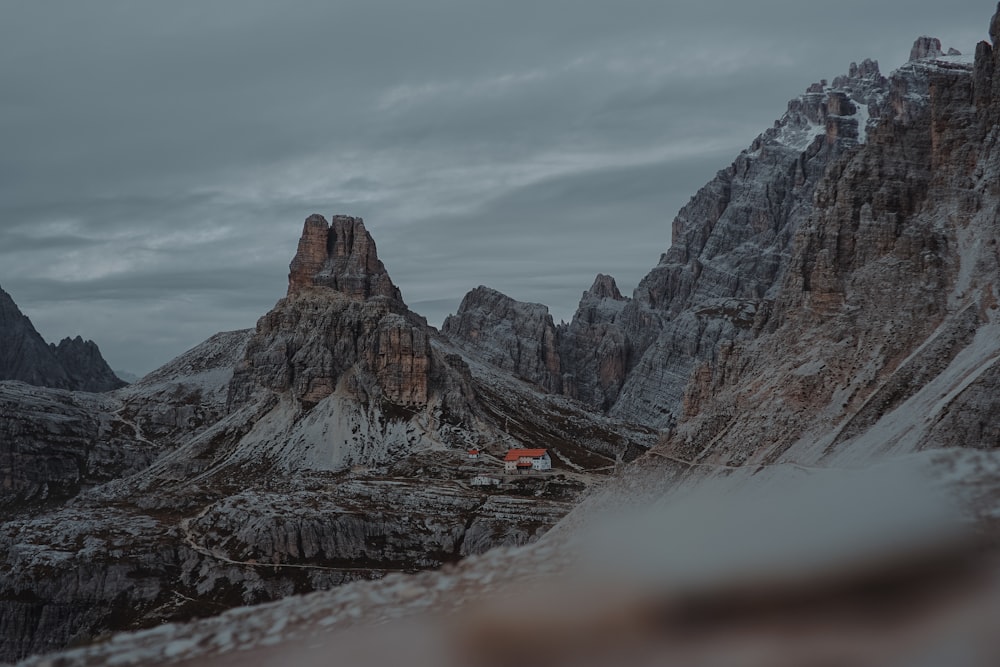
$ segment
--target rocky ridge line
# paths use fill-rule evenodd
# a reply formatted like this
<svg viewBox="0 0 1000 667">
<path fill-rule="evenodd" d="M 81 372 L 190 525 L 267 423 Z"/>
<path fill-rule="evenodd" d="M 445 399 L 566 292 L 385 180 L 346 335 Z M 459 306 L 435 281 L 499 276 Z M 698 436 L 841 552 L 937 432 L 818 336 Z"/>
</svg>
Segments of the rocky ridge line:
<svg viewBox="0 0 1000 667">
<path fill-rule="evenodd" d="M 80 337 L 63 339 L 58 345 L 46 344 L 27 316 L 23 315 L 9 294 L 0 288 L 0 380 L 18 380 L 32 385 L 77 391 L 104 392 L 120 388 L 126 384 L 114 374 L 102 356 L 96 343 L 84 340 Z"/>
<path fill-rule="evenodd" d="M 796 230 L 812 214 L 812 196 L 829 163 L 867 141 L 867 134 L 884 113 L 890 85 L 873 60 L 851 63 L 849 74 L 811 85 L 803 95 L 789 102 L 786 113 L 692 198 L 673 220 L 672 243 L 657 265 L 640 283 L 631 299 L 620 298 L 611 278 L 600 276 L 583 298 L 571 322 L 556 331 L 557 358 L 532 353 L 532 364 L 501 362 L 525 379 L 577 399 L 616 418 L 662 428 L 673 423 L 682 410 L 684 391 L 697 365 L 712 361 L 727 342 L 753 337 L 766 320 L 790 258 L 790 246 Z M 487 293 L 481 287 L 469 294 L 442 333 L 491 360 L 504 351 L 545 350 L 551 335 L 546 328 L 532 325 L 528 313 L 538 310 L 504 297 L 482 298 Z M 556 368 L 561 380 L 552 379 Z"/>
</svg>

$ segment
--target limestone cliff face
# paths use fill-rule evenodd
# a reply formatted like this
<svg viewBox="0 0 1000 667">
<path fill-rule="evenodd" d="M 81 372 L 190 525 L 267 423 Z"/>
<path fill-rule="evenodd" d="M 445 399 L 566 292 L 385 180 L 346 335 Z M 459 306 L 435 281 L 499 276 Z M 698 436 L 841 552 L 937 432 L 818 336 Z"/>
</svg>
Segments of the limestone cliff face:
<svg viewBox="0 0 1000 667">
<path fill-rule="evenodd" d="M 456 314 L 447 318 L 443 324 L 442 333 L 461 345 L 476 352 L 487 362 L 549 391 L 558 393 L 561 389 L 561 370 L 556 328 L 547 307 L 541 304 L 519 302 L 495 290 L 481 286 L 466 294 Z"/>
<path fill-rule="evenodd" d="M 298 250 L 290 265 L 288 294 L 291 295 L 304 288 L 312 286 L 330 287 L 352 298 L 365 299 L 374 296 L 383 296 L 402 301 L 400 291 L 392 282 L 382 263 L 378 258 L 375 243 L 365 228 L 361 218 L 346 216 L 334 216 L 329 224 L 323 216 L 314 214 L 305 221 L 303 232 L 298 245 Z"/>
<path fill-rule="evenodd" d="M 716 360 L 719 350 L 733 341 L 753 338 L 768 318 L 791 257 L 790 248 L 797 229 L 812 215 L 816 190 L 830 164 L 868 140 L 868 133 L 892 107 L 886 100 L 900 97 L 872 60 L 851 64 L 849 74 L 811 85 L 805 94 L 789 102 L 786 114 L 695 195 L 673 220 L 672 246 L 638 286 L 632 299 L 623 299 L 611 279 L 601 276 L 584 296 L 571 323 L 552 332 L 543 306 L 520 304 L 483 287 L 469 293 L 458 313 L 446 322 L 442 333 L 481 353 L 486 360 L 550 390 L 563 393 L 617 418 L 663 428 L 673 423 L 682 410 L 685 388 L 698 365 Z M 551 354 L 550 340 L 557 340 L 556 355 Z"/>
<path fill-rule="evenodd" d="M 1000 285 L 1000 185 L 1000 149 L 997 144 L 1000 97 L 993 88 L 1000 62 L 990 43 L 979 44 L 974 65 L 962 64 L 922 38 L 914 47 L 914 59 L 892 75 L 880 122 L 870 131 L 868 143 L 834 161 L 816 188 L 814 212 L 795 234 L 789 268 L 758 339 L 738 342 L 712 363 L 702 366 L 687 394 L 687 415 L 664 445 L 672 454 L 729 463 L 782 461 L 845 463 L 881 455 L 947 447 L 996 448 L 1000 425 L 995 398 L 999 389 L 996 361 L 1000 356 L 996 294 Z M 991 37 L 999 38 L 995 17 Z"/>
<path fill-rule="evenodd" d="M 630 351 L 628 339 L 622 323 L 622 315 L 630 299 L 622 296 L 613 278 L 599 273 L 592 287 L 584 293 L 571 323 L 560 327 L 560 353 L 563 372 L 563 390 L 564 394 L 604 411 L 612 405 L 620 390 L 626 375 Z"/>
<path fill-rule="evenodd" d="M 377 256 L 375 244 L 359 217 L 333 216 L 331 225 L 320 215 L 307 218 L 297 252 L 290 265 L 288 296 L 260 320 L 231 386 L 230 403 L 240 403 L 261 387 L 277 392 L 288 392 L 308 408 L 340 389 L 367 401 L 384 399 L 399 405 L 427 406 L 431 396 L 432 354 L 426 321 L 409 311 Z"/>
<path fill-rule="evenodd" d="M 280 300 L 270 312 L 260 318 L 231 379 L 227 403 L 231 416 L 256 405 L 255 428 L 239 440 L 238 457 L 268 456 L 288 469 L 343 469 L 352 465 L 383 463 L 435 440 L 448 439 L 452 425 L 473 420 L 475 392 L 462 368 L 432 346 L 433 332 L 424 319 L 408 310 L 376 254 L 374 243 L 358 217 L 334 216 L 332 226 L 316 214 L 306 220 L 298 251 L 291 263 L 288 296 Z"/>
<path fill-rule="evenodd" d="M 402 405 L 425 405 L 428 401 L 431 352 L 425 326 L 400 303 L 384 299 L 361 301 L 337 293 L 309 290 L 294 294 L 279 302 L 274 309 L 261 318 L 231 385 L 231 402 L 245 400 L 259 386 L 278 392 L 286 391 L 307 406 L 314 405 L 340 388 L 365 398 L 383 398 Z"/>
<path fill-rule="evenodd" d="M 684 392 L 693 371 L 701 363 L 714 361 L 727 342 L 752 337 L 772 306 L 789 261 L 789 249 L 797 229 L 812 214 L 814 193 L 830 162 L 867 140 L 868 131 L 882 112 L 882 101 L 887 94 L 887 83 L 873 60 L 851 65 L 849 75 L 811 86 L 804 95 L 790 102 L 786 114 L 691 199 L 674 220 L 671 247 L 636 289 L 635 297 L 624 310 L 622 320 L 630 351 L 629 373 L 611 409 L 611 414 L 660 426 L 670 425 L 681 410 Z"/>
</svg>

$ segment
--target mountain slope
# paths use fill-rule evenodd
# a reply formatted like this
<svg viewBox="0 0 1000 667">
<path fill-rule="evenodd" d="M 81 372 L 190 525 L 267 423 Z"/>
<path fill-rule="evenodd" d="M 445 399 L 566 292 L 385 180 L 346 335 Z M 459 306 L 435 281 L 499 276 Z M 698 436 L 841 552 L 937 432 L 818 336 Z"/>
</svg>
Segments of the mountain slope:
<svg viewBox="0 0 1000 667">
<path fill-rule="evenodd" d="M 0 382 L 0 427 L 0 472 L 6 512 L 0 531 L 0 660 L 18 659 L 113 631 L 147 627 L 401 571 L 436 568 L 497 546 L 533 542 L 565 515 L 583 491 L 655 444 L 655 432 L 591 414 L 573 402 L 547 394 L 449 343 L 406 306 L 376 253 L 374 242 L 359 218 L 309 216 L 290 267 L 289 293 L 250 330 L 220 333 L 128 387 L 100 396 Z M 509 447 L 549 447 L 556 469 L 543 475 L 504 476 L 502 459 Z M 469 460 L 468 448 L 478 447 L 481 458 Z"/>
</svg>

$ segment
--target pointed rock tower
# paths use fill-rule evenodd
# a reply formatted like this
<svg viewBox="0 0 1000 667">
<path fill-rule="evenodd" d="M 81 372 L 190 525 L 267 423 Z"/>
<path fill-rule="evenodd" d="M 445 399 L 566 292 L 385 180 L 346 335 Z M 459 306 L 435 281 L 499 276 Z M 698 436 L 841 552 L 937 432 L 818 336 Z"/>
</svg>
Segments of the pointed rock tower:
<svg viewBox="0 0 1000 667">
<path fill-rule="evenodd" d="M 366 299 L 375 296 L 382 296 L 402 301 L 401 293 L 391 280 L 382 262 L 378 259 L 376 247 L 361 218 L 340 215 L 332 217 L 332 223 L 328 223 L 322 215 L 314 214 L 306 219 L 297 252 L 290 265 L 288 295 L 292 294 L 310 286 L 330 287 L 353 298 Z"/>
</svg>

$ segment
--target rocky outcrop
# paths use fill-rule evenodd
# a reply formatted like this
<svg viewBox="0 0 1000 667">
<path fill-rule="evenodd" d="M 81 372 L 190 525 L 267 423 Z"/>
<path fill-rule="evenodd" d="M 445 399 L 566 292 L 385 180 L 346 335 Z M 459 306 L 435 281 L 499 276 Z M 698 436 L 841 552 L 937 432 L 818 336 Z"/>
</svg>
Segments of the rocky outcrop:
<svg viewBox="0 0 1000 667">
<path fill-rule="evenodd" d="M 339 470 L 355 465 L 378 465 L 435 441 L 461 444 L 470 434 L 455 436 L 457 425 L 475 423 L 474 391 L 462 362 L 434 349 L 432 328 L 404 305 L 376 253 L 374 244 L 359 219 L 336 215 L 330 228 L 320 216 L 311 216 L 306 222 L 299 249 L 291 264 L 288 295 L 259 320 L 235 369 L 228 389 L 227 410 L 232 419 L 254 424 L 252 428 L 241 428 L 232 455 L 244 460 L 264 456 L 286 470 L 318 469 Z"/>
<path fill-rule="evenodd" d="M 927 36 L 922 36 L 917 39 L 911 49 L 909 60 L 912 61 L 937 58 L 945 54 L 939 39 Z"/>
<path fill-rule="evenodd" d="M 640 282 L 632 299 L 621 299 L 611 280 L 600 277 L 583 299 L 571 323 L 552 332 L 544 306 L 520 303 L 483 286 L 467 294 L 457 314 L 447 319 L 442 332 L 486 361 L 552 391 L 561 392 L 620 419 L 660 427 L 672 425 L 682 409 L 685 389 L 695 369 L 702 363 L 714 363 L 720 349 L 734 341 L 752 339 L 768 319 L 789 263 L 792 238 L 813 212 L 813 196 L 829 165 L 867 141 L 869 132 L 885 114 L 894 115 L 892 100 L 900 97 L 872 59 L 850 64 L 849 74 L 811 85 L 804 95 L 789 102 L 786 114 L 691 199 L 673 221 L 672 245 L 654 269 Z M 558 354 L 551 352 L 554 339 Z"/>
<path fill-rule="evenodd" d="M 287 391 L 306 406 L 314 405 L 341 388 L 367 401 L 385 399 L 397 404 L 425 406 L 429 401 L 431 354 L 426 325 L 397 301 L 378 299 L 364 301 L 348 298 L 339 292 L 313 291 L 298 292 L 280 301 L 272 311 L 262 317 L 233 378 L 230 402 L 234 405 L 246 400 L 260 386 L 279 393 Z"/>
<path fill-rule="evenodd" d="M 377 256 L 375 245 L 359 217 L 333 216 L 331 225 L 319 214 L 307 218 L 297 252 L 290 265 L 288 296 L 261 319 L 231 382 L 229 405 L 243 404 L 259 389 L 288 393 L 308 409 L 341 389 L 365 402 L 385 400 L 397 405 L 425 407 L 432 398 L 431 379 L 435 372 L 447 374 L 447 364 L 440 357 L 435 364 L 429 340 L 430 331 L 425 320 L 409 311 Z"/>
<path fill-rule="evenodd" d="M 400 301 L 402 297 L 397 287 L 393 284 L 377 254 L 375 243 L 365 227 L 361 218 L 334 215 L 330 224 L 322 215 L 313 214 L 306 219 L 297 252 L 290 265 L 288 294 L 292 295 L 303 288 L 314 286 L 330 287 L 352 298 L 365 299 L 375 296 L 382 296 Z"/>
<path fill-rule="evenodd" d="M 495 290 L 481 286 L 466 294 L 456 314 L 445 319 L 441 332 L 465 348 L 475 352 L 490 364 L 510 372 L 551 392 L 559 392 L 561 388 L 561 372 L 557 331 L 547 307 L 541 304 L 519 302 Z"/>
<path fill-rule="evenodd" d="M 92 341 L 84 341 L 81 337 L 63 339 L 58 345 L 47 345 L 27 317 L 22 314 L 8 293 L 0 289 L 0 380 L 17 380 L 38 386 L 92 392 L 104 392 L 123 387 L 126 383 L 117 378 L 103 358 L 96 344 Z"/>
<path fill-rule="evenodd" d="M 630 299 L 622 296 L 613 278 L 599 273 L 591 288 L 584 292 L 578 307 L 570 323 L 559 328 L 563 391 L 567 395 L 597 409 L 604 411 L 612 405 L 625 379 L 630 353 L 630 344 L 622 323 L 622 314 Z"/>
<path fill-rule="evenodd" d="M 733 341 L 753 338 L 768 318 L 789 263 L 792 238 L 813 212 L 813 196 L 829 165 L 868 140 L 868 134 L 885 112 L 891 114 L 890 85 L 873 60 L 851 63 L 848 74 L 810 86 L 805 94 L 789 102 L 786 114 L 694 196 L 673 221 L 672 246 L 638 286 L 632 299 L 623 299 L 610 279 L 600 277 L 585 295 L 572 321 L 551 335 L 544 306 L 520 304 L 484 287 L 467 294 L 458 313 L 445 321 L 443 333 L 480 354 L 487 361 L 553 391 L 558 391 L 621 419 L 659 427 L 670 426 L 680 414 L 688 381 L 699 364 L 715 362 L 720 349 Z M 550 354 L 550 340 L 557 340 L 558 355 Z"/>
</svg>

